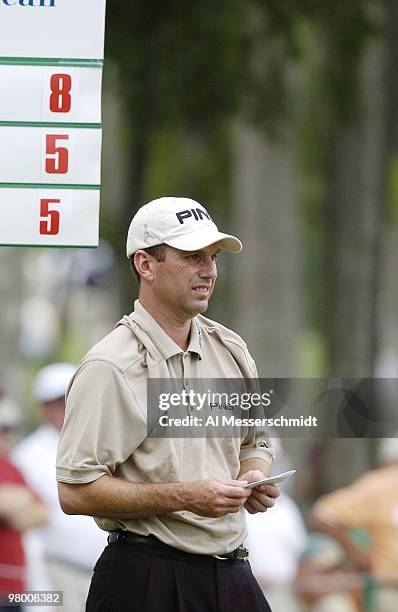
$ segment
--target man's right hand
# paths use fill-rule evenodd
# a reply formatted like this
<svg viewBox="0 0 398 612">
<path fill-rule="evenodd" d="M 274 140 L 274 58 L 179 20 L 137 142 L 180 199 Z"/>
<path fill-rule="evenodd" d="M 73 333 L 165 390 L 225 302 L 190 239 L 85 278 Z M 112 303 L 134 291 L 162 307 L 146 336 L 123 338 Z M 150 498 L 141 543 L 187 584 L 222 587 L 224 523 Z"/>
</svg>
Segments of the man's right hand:
<svg viewBox="0 0 398 612">
<path fill-rule="evenodd" d="M 186 499 L 184 505 L 186 510 L 198 515 L 206 517 L 218 518 L 230 513 L 236 513 L 240 511 L 251 494 L 253 489 L 246 488 L 247 481 L 235 480 L 209 479 L 184 483 Z"/>
</svg>

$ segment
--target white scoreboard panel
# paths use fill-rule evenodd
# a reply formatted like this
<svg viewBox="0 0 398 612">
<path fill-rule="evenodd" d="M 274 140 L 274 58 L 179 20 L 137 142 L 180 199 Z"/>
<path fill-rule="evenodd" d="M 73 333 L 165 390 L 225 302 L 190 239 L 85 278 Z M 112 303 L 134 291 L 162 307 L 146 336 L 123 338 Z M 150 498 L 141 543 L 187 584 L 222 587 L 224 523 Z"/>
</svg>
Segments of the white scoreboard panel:
<svg viewBox="0 0 398 612">
<path fill-rule="evenodd" d="M 4 92 L 0 97 L 0 122 L 54 122 L 77 123 L 92 123 L 101 124 L 101 92 L 102 70 L 97 68 L 90 68 L 86 67 L 78 68 L 55 66 L 21 65 L 10 65 L 0 64 L 0 92 Z"/>
<path fill-rule="evenodd" d="M 86 189 L 48 188 L 44 186 L 39 188 L 25 188 L 23 199 L 17 188 L 5 188 L 1 190 L 2 206 L 7 208 L 8 214 L 2 218 L 1 233 L 1 242 L 8 245 L 43 246 L 55 247 L 82 246 L 94 246 L 98 245 L 99 219 L 99 190 Z"/>
<path fill-rule="evenodd" d="M 0 158 L 2 162 L 0 166 L 0 184 L 15 183 L 32 183 L 93 185 L 100 188 L 100 167 L 101 131 L 97 129 L 58 127 L 49 124 L 45 127 L 10 127 L 6 126 L 0 127 Z"/>
<path fill-rule="evenodd" d="M 0 57 L 46 58 L 103 59 L 104 45 L 105 15 L 105 0 L 0 0 Z"/>
<path fill-rule="evenodd" d="M 106 0 L 0 0 L 0 245 L 73 246 L 93 247 L 98 245 L 101 149 L 101 94 Z"/>
</svg>

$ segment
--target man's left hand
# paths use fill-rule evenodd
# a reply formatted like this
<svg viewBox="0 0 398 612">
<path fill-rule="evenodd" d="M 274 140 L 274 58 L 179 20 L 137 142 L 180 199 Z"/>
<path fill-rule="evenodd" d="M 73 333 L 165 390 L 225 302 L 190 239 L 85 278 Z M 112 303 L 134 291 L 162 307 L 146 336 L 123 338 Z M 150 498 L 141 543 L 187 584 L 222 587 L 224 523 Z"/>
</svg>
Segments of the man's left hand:
<svg viewBox="0 0 398 612">
<path fill-rule="evenodd" d="M 251 493 L 243 507 L 251 514 L 262 512 L 266 512 L 270 508 L 274 506 L 277 498 L 281 494 L 278 485 L 274 484 L 264 484 L 252 489 L 251 488 Z M 266 478 L 262 471 L 258 470 L 251 470 L 241 475 L 240 474 L 239 479 L 248 481 L 248 483 L 254 482 Z"/>
</svg>

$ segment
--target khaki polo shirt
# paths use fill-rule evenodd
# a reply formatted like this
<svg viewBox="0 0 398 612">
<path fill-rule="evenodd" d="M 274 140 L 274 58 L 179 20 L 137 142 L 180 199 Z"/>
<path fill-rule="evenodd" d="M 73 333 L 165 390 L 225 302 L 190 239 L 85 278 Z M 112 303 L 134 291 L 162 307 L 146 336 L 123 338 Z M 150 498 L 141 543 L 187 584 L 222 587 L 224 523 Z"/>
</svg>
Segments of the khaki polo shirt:
<svg viewBox="0 0 398 612">
<path fill-rule="evenodd" d="M 237 334 L 217 323 L 199 315 L 192 320 L 189 346 L 186 353 L 170 338 L 137 299 L 134 312 L 120 321 L 113 331 L 92 348 L 82 361 L 72 381 L 67 394 L 66 413 L 57 456 L 57 481 L 75 484 L 92 482 L 105 474 L 133 482 L 161 483 L 190 481 L 211 478 L 234 479 L 238 476 L 241 460 L 258 457 L 271 463 L 274 453 L 264 432 L 245 438 L 147 438 L 146 402 L 148 378 L 252 378 L 256 376 L 256 368 L 244 342 Z M 152 534 L 165 543 L 187 552 L 217 554 L 228 552 L 236 548 L 246 537 L 245 510 L 219 518 L 205 518 L 187 511 L 174 512 L 145 518 L 116 520 L 95 518 L 96 522 L 102 529 L 110 531 L 120 528 L 142 535 Z"/>
</svg>

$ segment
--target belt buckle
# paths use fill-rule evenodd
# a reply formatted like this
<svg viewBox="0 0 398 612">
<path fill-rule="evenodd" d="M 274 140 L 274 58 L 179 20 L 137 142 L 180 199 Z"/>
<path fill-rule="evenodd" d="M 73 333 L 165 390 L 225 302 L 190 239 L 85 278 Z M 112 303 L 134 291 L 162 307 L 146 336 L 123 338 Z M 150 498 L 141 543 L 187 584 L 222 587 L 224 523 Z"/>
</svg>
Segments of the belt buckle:
<svg viewBox="0 0 398 612">
<path fill-rule="evenodd" d="M 249 552 L 247 548 L 246 548 L 242 545 L 239 546 L 239 547 L 230 553 L 229 553 L 225 555 L 214 555 L 215 558 L 222 560 L 232 560 L 236 561 L 237 560 L 242 561 L 247 560 L 249 556 Z"/>
<path fill-rule="evenodd" d="M 248 549 L 241 545 L 241 546 L 238 547 L 235 552 L 234 559 L 237 560 L 243 561 L 247 559 L 249 555 L 249 553 Z"/>
<path fill-rule="evenodd" d="M 117 543 L 121 543 L 125 542 L 126 538 L 126 532 L 123 530 L 117 530 Z"/>
<path fill-rule="evenodd" d="M 109 544 L 110 543 L 120 543 L 125 541 L 126 537 L 125 532 L 122 530 L 116 530 L 111 532 L 110 532 L 107 539 Z"/>
</svg>

